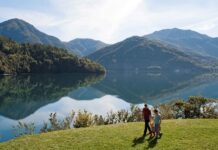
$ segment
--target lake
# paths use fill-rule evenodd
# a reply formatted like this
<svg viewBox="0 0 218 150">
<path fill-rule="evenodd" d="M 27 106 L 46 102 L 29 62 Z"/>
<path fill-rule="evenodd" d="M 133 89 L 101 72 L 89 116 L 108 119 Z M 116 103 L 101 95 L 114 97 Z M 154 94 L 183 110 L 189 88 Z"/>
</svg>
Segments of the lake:
<svg viewBox="0 0 218 150">
<path fill-rule="evenodd" d="M 142 107 L 144 103 L 148 103 L 150 105 L 157 105 L 161 103 L 165 103 L 177 99 L 186 99 L 190 96 L 203 96 L 211 98 L 218 98 L 218 75 L 213 73 L 198 74 L 192 73 L 182 73 L 176 72 L 172 73 L 162 72 L 142 72 L 137 71 L 133 72 L 117 71 L 118 72 L 110 71 L 106 75 L 74 74 L 43 74 L 45 75 L 36 74 L 32 75 L 28 74 L 16 76 L 0 76 L 0 142 L 6 141 L 14 138 L 12 127 L 13 126 L 17 125 L 18 121 L 27 122 L 34 122 L 34 123 L 38 131 L 44 122 L 48 122 L 48 118 L 50 113 L 56 112 L 59 118 L 61 118 L 69 114 L 72 110 L 76 111 L 85 109 L 93 114 L 106 115 L 107 112 L 111 111 L 116 111 L 122 109 L 129 109 L 131 103 Z"/>
</svg>

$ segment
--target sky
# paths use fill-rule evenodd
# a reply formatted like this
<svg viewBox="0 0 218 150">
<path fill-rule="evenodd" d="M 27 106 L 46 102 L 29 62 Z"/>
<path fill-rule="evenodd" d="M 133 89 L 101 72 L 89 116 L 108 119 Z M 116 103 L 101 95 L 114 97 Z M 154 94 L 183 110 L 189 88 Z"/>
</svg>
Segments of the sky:
<svg viewBox="0 0 218 150">
<path fill-rule="evenodd" d="M 76 38 L 90 38 L 103 41 L 110 44 L 117 42 L 134 35 L 142 36 L 162 29 L 174 28 L 189 29 L 214 37 L 218 37 L 218 0 L 0 0 L 0 22 L 2 22 L 14 18 L 22 19 L 32 24 L 41 31 L 57 37 L 63 41 L 69 41 Z"/>
</svg>

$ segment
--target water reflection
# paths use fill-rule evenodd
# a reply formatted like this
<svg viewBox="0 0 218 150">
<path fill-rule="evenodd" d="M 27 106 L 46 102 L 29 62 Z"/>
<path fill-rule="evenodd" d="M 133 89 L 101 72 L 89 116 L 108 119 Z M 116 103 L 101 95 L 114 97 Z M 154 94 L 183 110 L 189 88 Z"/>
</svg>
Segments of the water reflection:
<svg viewBox="0 0 218 150">
<path fill-rule="evenodd" d="M 38 130 L 41 128 L 44 122 L 48 122 L 48 118 L 50 113 L 57 112 L 57 116 L 59 119 L 63 118 L 67 115 L 73 110 L 77 112 L 78 110 L 82 110 L 84 109 L 95 114 L 102 115 L 106 115 L 107 113 L 108 112 L 112 110 L 115 111 L 122 109 L 129 109 L 130 105 L 130 104 L 119 98 L 115 96 L 107 95 L 104 96 L 100 98 L 98 98 L 80 101 L 69 97 L 62 97 L 59 101 L 46 105 L 45 106 L 40 108 L 36 111 L 25 118 L 24 119 L 20 119 L 19 121 L 28 123 L 33 122 Z M 14 126 L 18 124 L 17 120 L 10 119 L 3 116 L 0 116 L 0 123 L 1 121 L 0 128 L 0 134 L 3 138 L 0 138 L 0 142 L 8 140 L 14 138 L 14 136 L 12 132 L 12 126 Z"/>
<path fill-rule="evenodd" d="M 118 95 L 122 99 L 130 103 L 137 104 L 147 102 L 147 103 L 155 105 L 161 102 L 165 102 L 167 100 L 171 100 L 174 98 L 185 98 L 185 93 L 189 93 L 191 95 L 201 95 L 207 94 L 204 96 L 218 96 L 218 94 L 209 95 L 204 92 L 202 90 L 202 86 L 208 85 L 209 86 L 217 80 L 218 82 L 218 74 L 201 74 L 187 73 L 183 74 L 179 73 L 159 73 L 157 74 L 145 72 L 109 72 L 104 80 L 93 86 L 95 88 L 99 90 L 103 93 L 114 95 Z M 214 85 L 212 89 L 216 91 L 218 85 Z M 190 92 L 192 88 L 197 88 L 197 90 Z M 201 92 L 199 91 L 201 88 Z"/>
<path fill-rule="evenodd" d="M 68 95 L 68 93 L 73 91 L 83 86 L 88 86 L 94 83 L 103 78 L 102 76 L 91 75 L 85 74 L 60 74 L 56 75 L 52 74 L 48 74 L 44 75 L 32 75 L 12 76 L 0 77 L 0 115 L 2 115 L 9 118 L 18 120 L 27 117 L 41 107 L 51 103 L 55 102 L 64 96 Z"/>
<path fill-rule="evenodd" d="M 217 94 L 218 86 L 218 74 L 214 74 L 206 73 L 208 74 L 185 73 L 181 74 L 176 72 L 172 73 L 162 72 L 140 72 L 108 72 L 105 78 L 100 82 L 89 87 L 83 87 L 69 93 L 68 96 L 75 99 L 80 100 L 87 100 L 101 97 L 105 95 L 115 95 L 129 103 L 140 104 L 145 102 L 150 104 L 155 105 L 169 101 L 179 98 L 187 99 L 190 96 L 195 95 L 209 97 L 214 98 L 218 97 L 218 92 Z"/>
<path fill-rule="evenodd" d="M 13 119 L 18 120 L 26 117 L 33 113 L 40 108 L 50 103 L 53 103 L 59 100 L 63 97 L 67 96 L 73 99 L 80 100 L 90 100 L 102 97 L 106 95 L 115 95 L 121 99 L 129 103 L 140 104 L 146 102 L 153 105 L 175 98 L 184 98 L 193 95 L 200 95 L 210 97 L 218 97 L 217 90 L 217 85 L 216 83 L 218 75 L 216 74 L 203 74 L 199 75 L 189 74 L 163 74 L 153 74 L 145 72 L 136 72 L 132 73 L 120 72 L 109 72 L 104 79 L 104 76 L 99 76 L 83 74 L 64 74 L 54 75 L 50 74 L 44 75 L 29 75 L 0 77 L 0 115 Z"/>
</svg>

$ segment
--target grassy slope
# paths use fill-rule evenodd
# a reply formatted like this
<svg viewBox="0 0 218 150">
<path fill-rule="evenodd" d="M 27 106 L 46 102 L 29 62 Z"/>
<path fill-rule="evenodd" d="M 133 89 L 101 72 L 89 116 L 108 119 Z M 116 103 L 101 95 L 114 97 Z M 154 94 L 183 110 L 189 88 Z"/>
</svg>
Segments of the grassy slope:
<svg viewBox="0 0 218 150">
<path fill-rule="evenodd" d="M 157 140 L 148 140 L 148 136 L 143 140 L 139 138 L 142 134 L 143 130 L 143 123 L 133 123 L 114 125 L 101 126 L 68 130 L 48 133 L 41 134 L 30 136 L 21 137 L 11 141 L 4 143 L 0 143 L 0 149 L 57 149 L 90 150 L 128 150 L 135 149 L 133 150 L 142 149 L 155 149 L 159 150 L 163 149 L 182 150 L 194 149 L 199 150 L 206 150 L 204 149 L 212 150 L 216 150 L 218 147 L 218 120 L 207 120 L 197 119 L 195 120 L 164 120 L 162 123 L 162 130 L 163 134 L 161 138 Z"/>
</svg>

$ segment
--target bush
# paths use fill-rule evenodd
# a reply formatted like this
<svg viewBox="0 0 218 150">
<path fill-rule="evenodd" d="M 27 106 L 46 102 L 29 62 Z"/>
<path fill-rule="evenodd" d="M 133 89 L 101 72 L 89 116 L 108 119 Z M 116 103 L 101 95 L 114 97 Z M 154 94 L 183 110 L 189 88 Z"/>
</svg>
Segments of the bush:
<svg viewBox="0 0 218 150">
<path fill-rule="evenodd" d="M 130 115 L 128 119 L 128 122 L 132 122 L 143 121 L 144 120 L 143 116 L 142 111 L 138 106 L 134 105 L 130 105 Z"/>
<path fill-rule="evenodd" d="M 203 97 L 197 96 L 191 96 L 186 103 L 184 100 L 180 100 L 170 103 L 166 104 L 162 104 L 157 107 L 160 109 L 160 112 L 163 119 L 183 118 L 217 118 L 218 116 L 217 112 L 215 111 L 218 106 L 218 101 L 216 100 L 208 99 Z"/>
<path fill-rule="evenodd" d="M 216 103 L 210 103 L 208 104 L 207 104 L 202 107 L 202 112 L 203 118 L 218 118 L 218 111 L 217 113 L 218 108 L 218 104 Z"/>
<path fill-rule="evenodd" d="M 84 127 L 88 127 L 94 124 L 92 114 L 90 113 L 85 110 L 82 111 L 80 110 L 77 115 L 74 123 L 74 127 L 77 128 Z"/>
<path fill-rule="evenodd" d="M 24 135 L 28 135 L 36 133 L 35 132 L 35 127 L 34 123 L 26 123 L 18 121 L 18 125 L 17 126 L 13 126 L 14 133 L 15 137 L 21 136 Z"/>
<path fill-rule="evenodd" d="M 161 115 L 162 120 L 163 119 L 170 119 L 174 117 L 174 112 L 171 106 L 172 105 L 167 104 L 163 104 L 158 107 Z"/>
<path fill-rule="evenodd" d="M 44 124 L 40 131 L 43 132 L 49 132 L 59 130 L 63 130 L 70 129 L 75 115 L 75 113 L 73 110 L 70 115 L 66 117 L 62 120 L 58 120 L 57 117 L 56 113 L 51 113 L 50 115 L 49 122 L 49 126 L 48 123 L 44 123 Z"/>
<path fill-rule="evenodd" d="M 99 115 L 94 115 L 94 125 L 104 125 L 105 123 L 105 121 L 102 115 L 98 116 Z"/>
</svg>

